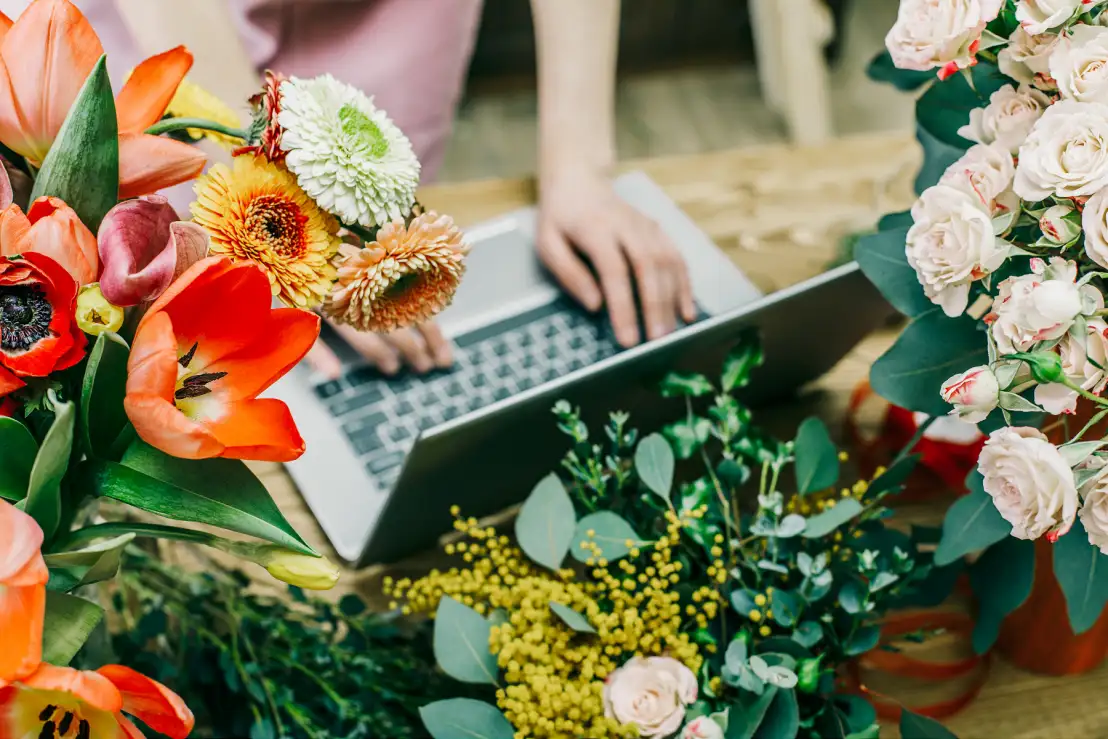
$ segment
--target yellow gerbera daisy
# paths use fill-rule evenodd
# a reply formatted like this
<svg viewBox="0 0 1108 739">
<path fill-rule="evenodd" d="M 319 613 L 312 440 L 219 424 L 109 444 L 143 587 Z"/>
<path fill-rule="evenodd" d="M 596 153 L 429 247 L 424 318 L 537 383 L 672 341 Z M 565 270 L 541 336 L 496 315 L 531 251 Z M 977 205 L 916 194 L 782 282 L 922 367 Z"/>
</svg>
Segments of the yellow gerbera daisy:
<svg viewBox="0 0 1108 739">
<path fill-rule="evenodd" d="M 167 108 L 166 116 L 176 118 L 199 118 L 215 122 L 234 129 L 240 129 L 243 125 L 242 118 L 239 114 L 217 97 L 202 87 L 186 79 L 182 81 Z M 207 130 L 187 129 L 187 133 L 194 140 L 208 138 L 229 149 L 243 145 L 243 140 Z"/>
<path fill-rule="evenodd" d="M 285 169 L 262 158 L 248 155 L 235 157 L 231 167 L 219 163 L 197 181 L 195 188 L 197 198 L 191 207 L 194 220 L 211 234 L 210 255 L 226 255 L 234 260 L 253 259 L 268 272 L 274 295 L 287 305 L 299 308 L 312 308 L 320 304 L 336 280 L 337 271 L 330 261 L 340 246 L 338 221 L 319 208 L 298 185 L 294 176 Z"/>
</svg>

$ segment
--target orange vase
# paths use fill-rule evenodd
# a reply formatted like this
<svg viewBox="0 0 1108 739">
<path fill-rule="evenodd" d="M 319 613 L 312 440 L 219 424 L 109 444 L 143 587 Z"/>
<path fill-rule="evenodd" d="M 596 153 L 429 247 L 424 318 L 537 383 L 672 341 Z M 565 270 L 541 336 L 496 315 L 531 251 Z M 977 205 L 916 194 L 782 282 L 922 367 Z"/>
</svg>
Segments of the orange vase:
<svg viewBox="0 0 1108 739">
<path fill-rule="evenodd" d="M 1090 630 L 1078 635 L 1073 634 L 1069 623 L 1064 596 L 1056 580 L 1053 570 L 1053 547 L 1043 538 L 1035 542 L 1036 549 L 1034 579 L 1030 595 L 1025 603 L 1004 621 L 997 644 L 1000 654 L 1013 664 L 1028 671 L 1050 675 L 1068 675 L 1082 673 L 1099 666 L 1108 656 L 1108 611 L 1104 612 Z"/>
</svg>

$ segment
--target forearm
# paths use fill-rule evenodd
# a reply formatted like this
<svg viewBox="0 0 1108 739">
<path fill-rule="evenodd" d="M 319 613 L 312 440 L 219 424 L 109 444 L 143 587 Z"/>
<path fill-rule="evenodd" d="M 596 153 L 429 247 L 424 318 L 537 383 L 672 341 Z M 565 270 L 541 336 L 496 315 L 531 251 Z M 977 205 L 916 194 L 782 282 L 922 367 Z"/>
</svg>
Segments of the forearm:
<svg viewBox="0 0 1108 739">
<path fill-rule="evenodd" d="M 607 170 L 613 163 L 615 156 L 614 127 L 614 104 L 619 22 L 619 0 L 531 0 L 535 29 L 539 84 L 539 169 L 543 179 L 566 172 Z"/>
</svg>

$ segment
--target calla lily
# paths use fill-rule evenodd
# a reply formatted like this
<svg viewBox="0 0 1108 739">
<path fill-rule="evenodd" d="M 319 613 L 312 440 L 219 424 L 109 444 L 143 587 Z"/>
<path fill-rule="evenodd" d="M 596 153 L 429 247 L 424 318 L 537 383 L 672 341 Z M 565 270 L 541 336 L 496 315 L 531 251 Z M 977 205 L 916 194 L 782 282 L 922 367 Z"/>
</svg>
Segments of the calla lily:
<svg viewBox="0 0 1108 739">
<path fill-rule="evenodd" d="M 0 499 L 0 681 L 19 679 L 33 673 L 41 659 L 41 644 L 45 610 L 45 588 L 49 575 L 40 550 L 44 537 L 41 529 L 32 517 Z"/>
<path fill-rule="evenodd" d="M 43 197 L 36 200 L 25 215 L 18 205 L 13 204 L 0 213 L 0 256 L 9 257 L 29 252 L 36 252 L 48 256 L 63 267 L 82 285 L 96 281 L 99 269 L 96 238 L 71 208 L 58 198 Z"/>
<path fill-rule="evenodd" d="M 4 16 L 0 26 L 0 141 L 32 162 L 41 165 L 82 86 L 105 50 L 89 22 L 70 0 L 34 0 L 14 23 Z M 193 57 L 184 47 L 178 47 L 140 63 L 116 98 L 120 140 L 120 198 L 128 199 L 196 178 L 207 160 L 204 154 L 193 147 L 170 139 L 147 135 L 143 132 L 162 117 L 179 84 L 191 66 Z"/>
<path fill-rule="evenodd" d="M 173 280 L 206 254 L 209 238 L 206 231 L 196 224 L 178 221 L 177 213 L 164 197 L 154 195 L 120 203 L 107 214 L 98 232 L 98 247 L 103 269 L 100 279 L 100 289 L 106 299 L 116 306 L 130 306 L 155 299 L 165 292 Z"/>
</svg>

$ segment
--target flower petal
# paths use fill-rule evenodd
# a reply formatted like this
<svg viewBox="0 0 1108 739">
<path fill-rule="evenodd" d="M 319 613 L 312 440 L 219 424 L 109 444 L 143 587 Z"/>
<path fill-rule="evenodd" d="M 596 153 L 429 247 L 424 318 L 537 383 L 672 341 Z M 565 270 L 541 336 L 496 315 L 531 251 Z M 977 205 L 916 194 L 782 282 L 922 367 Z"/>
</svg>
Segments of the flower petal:
<svg viewBox="0 0 1108 739">
<path fill-rule="evenodd" d="M 210 243 L 210 236 L 206 230 L 194 223 L 182 221 L 178 221 L 171 225 L 171 237 L 177 257 L 174 273 L 174 279 L 179 277 L 192 266 L 207 256 Z"/>
<path fill-rule="evenodd" d="M 0 681 L 13 681 L 20 680 L 31 674 L 39 667 L 42 657 L 42 645 L 46 600 L 46 589 L 44 584 L 24 586 L 0 585 Z"/>
<path fill-rule="evenodd" d="M 107 665 L 96 671 L 112 682 L 123 696 L 123 711 L 137 718 L 152 729 L 173 739 L 185 739 L 192 730 L 195 722 L 192 713 L 179 696 L 160 683 L 127 667 L 119 665 Z"/>
<path fill-rule="evenodd" d="M 126 307 L 153 300 L 163 293 L 172 281 L 177 261 L 176 247 L 171 232 L 171 226 L 177 219 L 177 213 L 163 196 L 146 196 L 142 198 L 121 202 L 109 211 L 101 225 L 97 238 L 100 258 L 104 266 L 99 285 L 105 298 L 115 305 Z"/>
<path fill-rule="evenodd" d="M 6 210 L 14 201 L 14 192 L 6 166 L 0 160 L 0 211 Z"/>
<path fill-rule="evenodd" d="M 98 36 L 82 13 L 68 0 L 38 0 L 29 5 L 5 34 L 0 45 L 0 139 L 10 148 L 37 163 L 42 162 L 87 77 L 104 51 Z"/>
<path fill-rule="evenodd" d="M 194 179 L 201 173 L 207 161 L 206 155 L 197 148 L 175 140 L 142 134 L 122 134 L 120 138 L 120 199 L 124 200 L 151 193 Z"/>
<path fill-rule="evenodd" d="M 25 383 L 2 366 L 0 366 L 0 398 L 1 398 L 25 386 Z"/>
<path fill-rule="evenodd" d="M 31 226 L 22 243 L 17 245 L 20 252 L 33 251 L 47 255 L 63 267 L 82 285 L 96 281 L 99 270 L 96 239 L 73 210 L 63 201 L 54 197 L 39 197 L 31 206 L 26 216 Z"/>
<path fill-rule="evenodd" d="M 69 693 L 91 707 L 105 712 L 116 713 L 122 709 L 123 699 L 119 691 L 111 681 L 95 672 L 84 671 L 43 663 L 36 672 L 21 681 L 25 687 L 35 690 Z"/>
<path fill-rule="evenodd" d="M 12 20 L 2 12 L 0 12 L 0 43 L 1 45 L 5 36 L 13 24 Z"/>
<path fill-rule="evenodd" d="M 220 420 L 208 424 L 212 434 L 226 447 L 220 456 L 236 459 L 279 462 L 288 462 L 299 458 L 305 451 L 305 442 L 299 433 L 288 407 L 281 401 L 274 399 L 260 399 L 232 404 L 229 412 Z"/>
<path fill-rule="evenodd" d="M 182 45 L 161 54 L 148 58 L 136 67 L 116 98 L 116 105 L 120 134 L 142 133 L 163 116 L 178 87 L 193 64 L 193 55 Z"/>
<path fill-rule="evenodd" d="M 40 339 L 28 350 L 6 350 L 0 346 L 0 360 L 7 369 L 22 376 L 44 377 L 56 370 L 65 369 L 80 361 L 87 340 L 76 325 L 74 314 L 77 284 L 73 277 L 60 265 L 48 256 L 33 251 L 24 253 L 18 262 L 0 261 L 0 285 L 32 284 L 45 291 L 52 313 L 46 336 Z"/>
<path fill-rule="evenodd" d="M 0 501 L 0 584 L 45 585 L 48 576 L 40 551 L 44 538 L 43 532 L 36 521 L 30 516 L 7 502 Z M 26 569 L 32 562 L 37 562 L 41 567 L 30 580 L 25 579 L 27 575 Z M 23 576 L 17 583 L 16 575 Z"/>
<path fill-rule="evenodd" d="M 317 315 L 298 309 L 287 308 L 273 310 L 268 321 L 261 323 L 249 338 L 249 343 L 220 356 L 205 355 L 207 366 L 228 374 L 219 383 L 220 389 L 226 392 L 229 400 L 236 401 L 255 398 L 294 367 L 309 351 L 319 336 L 320 320 Z"/>
</svg>

